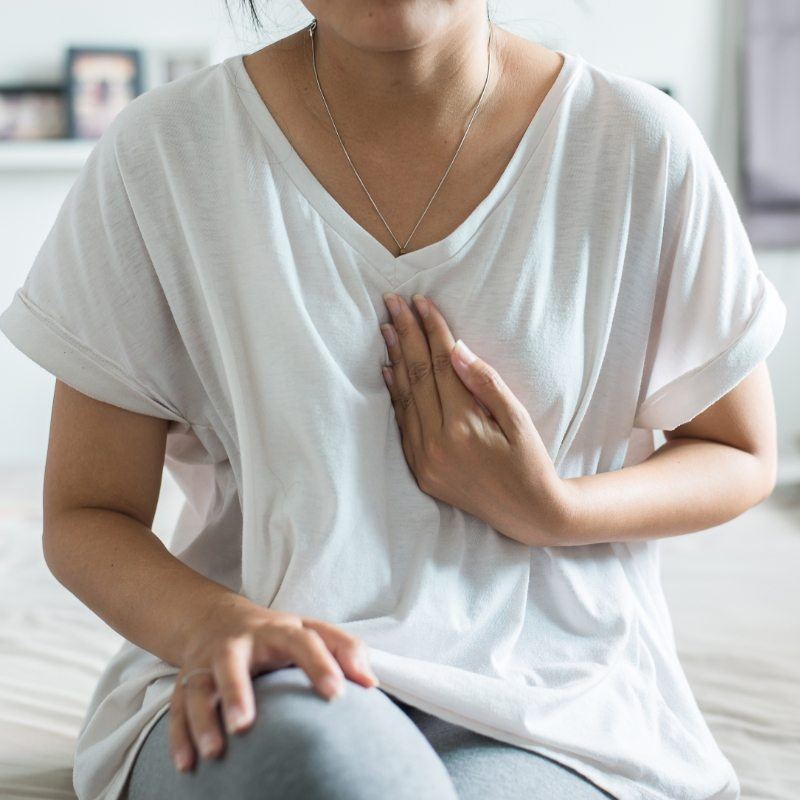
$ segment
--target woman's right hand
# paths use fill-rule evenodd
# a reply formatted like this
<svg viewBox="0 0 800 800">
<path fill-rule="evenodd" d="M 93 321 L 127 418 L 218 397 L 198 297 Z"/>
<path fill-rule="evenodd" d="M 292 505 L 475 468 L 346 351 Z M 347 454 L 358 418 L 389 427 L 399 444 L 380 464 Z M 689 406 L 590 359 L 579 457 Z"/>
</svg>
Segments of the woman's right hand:
<svg viewBox="0 0 800 800">
<path fill-rule="evenodd" d="M 169 737 L 171 755 L 178 770 L 185 771 L 194 766 L 196 749 L 206 758 L 216 758 L 224 751 L 224 737 L 216 707 L 220 699 L 227 733 L 241 732 L 251 725 L 255 717 L 255 700 L 252 678 L 259 674 L 292 665 L 302 668 L 318 692 L 326 699 L 335 699 L 343 690 L 345 676 L 369 688 L 379 684 L 369 666 L 367 649 L 362 640 L 329 623 L 263 607 L 240 595 L 233 595 L 217 605 L 193 631 L 189 639 L 170 703 Z M 186 687 L 182 686 L 183 675 L 199 668 L 208 668 L 214 671 L 193 674 Z"/>
</svg>

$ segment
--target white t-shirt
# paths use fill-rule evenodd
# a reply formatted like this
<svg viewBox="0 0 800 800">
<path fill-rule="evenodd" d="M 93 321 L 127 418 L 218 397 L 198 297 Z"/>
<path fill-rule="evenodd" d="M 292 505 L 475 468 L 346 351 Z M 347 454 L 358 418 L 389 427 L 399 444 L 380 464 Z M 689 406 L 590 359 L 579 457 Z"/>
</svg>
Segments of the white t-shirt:
<svg viewBox="0 0 800 800">
<path fill-rule="evenodd" d="M 496 368 L 529 411 L 561 478 L 614 470 L 643 460 L 656 447 L 653 432 L 686 422 L 730 390 L 770 352 L 782 333 L 787 308 L 757 263 L 731 194 L 696 124 L 677 101 L 643 81 L 608 71 L 565 52 L 565 63 L 497 183 L 461 224 L 443 239 L 397 258 L 349 216 L 302 162 L 258 95 L 238 55 L 147 92 L 126 106 L 92 150 L 20 290 L 0 317 L 0 328 L 15 346 L 68 384 L 107 403 L 170 420 L 166 464 L 187 493 L 187 505 L 169 545 L 172 553 L 196 570 L 263 605 L 333 622 L 365 640 L 383 690 L 442 719 L 556 759 L 622 800 L 731 799 L 739 797 L 738 777 L 711 735 L 680 666 L 659 575 L 659 540 L 617 541 L 576 546 L 527 546 L 420 490 L 402 452 L 400 431 L 379 366 L 388 359 L 378 323 L 389 320 L 382 293 L 431 294 L 456 335 Z M 80 800 L 117 799 L 142 739 L 168 706 L 178 668 L 125 641 L 98 682 L 77 743 L 74 782 Z"/>
</svg>

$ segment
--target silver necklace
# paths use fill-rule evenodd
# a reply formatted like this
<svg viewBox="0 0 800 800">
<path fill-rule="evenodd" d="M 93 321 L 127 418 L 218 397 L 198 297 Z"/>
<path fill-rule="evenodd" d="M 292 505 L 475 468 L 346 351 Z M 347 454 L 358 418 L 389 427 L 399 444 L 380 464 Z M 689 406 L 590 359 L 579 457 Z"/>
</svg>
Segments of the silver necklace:
<svg viewBox="0 0 800 800">
<path fill-rule="evenodd" d="M 406 247 L 433 201 L 451 168 L 464 142 L 483 99 L 489 77 L 491 64 L 491 47 L 493 24 L 489 20 L 489 34 L 487 47 L 488 53 L 488 59 L 486 76 L 481 94 L 477 102 L 460 143 L 451 161 L 423 212 L 405 243 L 401 245 L 392 231 L 383 215 L 378 208 L 357 171 L 342 140 L 319 82 L 316 65 L 314 31 L 317 25 L 316 18 L 309 25 L 309 32 L 312 48 L 312 60 L 315 78 L 324 104 L 345 155 L 358 180 L 390 234 L 400 249 L 400 256 L 406 252 Z"/>
</svg>

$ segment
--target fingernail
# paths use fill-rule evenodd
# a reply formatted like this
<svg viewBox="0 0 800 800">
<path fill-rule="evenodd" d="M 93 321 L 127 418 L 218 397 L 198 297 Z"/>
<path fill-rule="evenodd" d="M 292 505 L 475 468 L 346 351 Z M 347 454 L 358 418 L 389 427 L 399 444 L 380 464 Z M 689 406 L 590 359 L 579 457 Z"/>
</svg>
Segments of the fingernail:
<svg viewBox="0 0 800 800">
<path fill-rule="evenodd" d="M 427 318 L 429 314 L 429 308 L 427 300 L 422 294 L 414 294 L 412 298 L 419 311 L 420 315 L 424 318 Z"/>
<path fill-rule="evenodd" d="M 372 670 L 368 658 L 364 656 L 357 656 L 355 661 L 357 668 L 375 683 L 378 684 L 378 679 Z"/>
<path fill-rule="evenodd" d="M 175 755 L 174 760 L 177 769 L 182 772 L 186 770 L 189 764 L 189 755 L 185 751 L 181 751 Z"/>
<path fill-rule="evenodd" d="M 393 377 L 392 370 L 386 366 L 382 366 L 382 373 L 385 381 L 388 387 L 391 387 L 393 383 Z"/>
<path fill-rule="evenodd" d="M 399 313 L 400 309 L 399 299 L 396 294 L 392 293 L 387 293 L 382 296 L 388 306 L 391 313 L 394 317 Z"/>
<path fill-rule="evenodd" d="M 469 364 L 477 358 L 461 339 L 458 339 L 454 345 L 454 349 L 458 358 L 465 364 Z"/>
<path fill-rule="evenodd" d="M 235 733 L 247 723 L 247 717 L 243 710 L 239 708 L 232 708 L 228 710 L 226 717 L 226 725 L 229 733 Z"/>
<path fill-rule="evenodd" d="M 205 757 L 209 757 L 215 752 L 217 741 L 217 737 L 212 733 L 206 733 L 201 736 L 200 743 L 200 748 L 202 753 Z"/>
<path fill-rule="evenodd" d="M 386 342 L 387 346 L 392 347 L 396 344 L 396 336 L 393 328 L 391 325 L 383 324 L 380 327 L 384 338 Z"/>
<path fill-rule="evenodd" d="M 343 681 L 333 676 L 329 675 L 321 679 L 321 686 L 330 701 L 337 699 L 344 693 Z"/>
<path fill-rule="evenodd" d="M 362 671 L 367 675 L 367 677 L 371 679 L 374 685 L 378 685 L 379 680 L 369 666 L 365 666 Z"/>
</svg>

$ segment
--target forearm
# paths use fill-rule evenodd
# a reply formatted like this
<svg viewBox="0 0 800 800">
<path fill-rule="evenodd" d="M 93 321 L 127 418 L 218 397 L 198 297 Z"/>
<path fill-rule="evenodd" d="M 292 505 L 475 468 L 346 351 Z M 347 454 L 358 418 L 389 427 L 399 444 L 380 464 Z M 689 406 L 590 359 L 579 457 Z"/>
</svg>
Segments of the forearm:
<svg viewBox="0 0 800 800">
<path fill-rule="evenodd" d="M 52 573 L 62 584 L 123 637 L 175 666 L 180 666 L 187 639 L 193 628 L 213 608 L 219 608 L 229 603 L 246 602 L 244 597 L 203 576 L 174 557 L 151 529 L 134 518 L 116 511 L 92 508 L 83 508 L 60 512 L 48 525 L 43 540 L 46 561 Z"/>
<path fill-rule="evenodd" d="M 618 470 L 562 480 L 563 522 L 558 533 L 557 545 L 575 545 L 667 537 L 706 529 L 730 520 L 764 499 L 771 492 L 763 462 L 754 454 L 723 444 L 699 439 L 677 438 L 668 441 L 643 462 Z"/>
</svg>

